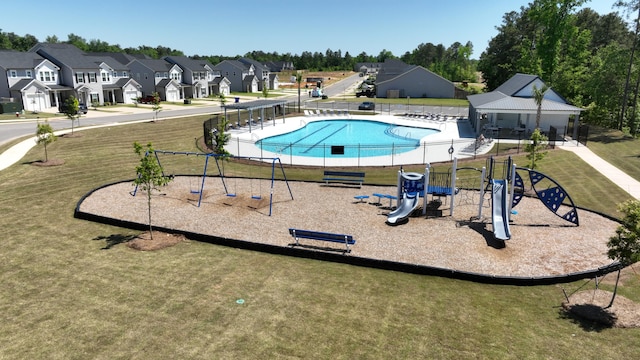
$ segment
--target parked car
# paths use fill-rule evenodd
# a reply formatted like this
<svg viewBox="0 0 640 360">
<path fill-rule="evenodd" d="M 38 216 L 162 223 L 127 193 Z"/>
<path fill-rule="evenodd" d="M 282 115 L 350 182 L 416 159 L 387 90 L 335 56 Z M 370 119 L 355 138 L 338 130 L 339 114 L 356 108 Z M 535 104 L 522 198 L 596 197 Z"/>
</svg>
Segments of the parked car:
<svg viewBox="0 0 640 360">
<path fill-rule="evenodd" d="M 363 102 L 359 105 L 358 110 L 375 110 L 375 103 L 371 102 Z"/>
</svg>

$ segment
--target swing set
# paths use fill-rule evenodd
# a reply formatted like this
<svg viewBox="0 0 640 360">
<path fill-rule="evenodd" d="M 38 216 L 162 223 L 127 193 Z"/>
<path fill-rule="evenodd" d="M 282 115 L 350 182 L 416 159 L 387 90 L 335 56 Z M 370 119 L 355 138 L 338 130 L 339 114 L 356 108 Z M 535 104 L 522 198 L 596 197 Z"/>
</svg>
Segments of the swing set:
<svg viewBox="0 0 640 360">
<path fill-rule="evenodd" d="M 292 201 L 293 195 L 282 164 L 280 158 L 262 157 L 250 157 L 204 153 L 158 150 L 154 150 L 154 154 L 159 165 L 162 170 L 162 175 L 166 177 L 175 175 L 166 175 L 159 156 L 159 154 L 176 155 L 184 155 L 186 156 L 193 155 L 197 157 L 201 156 L 205 156 L 204 164 L 198 187 L 192 187 L 190 191 L 193 194 L 198 194 L 198 207 L 200 207 L 202 201 L 207 173 L 209 165 L 209 160 L 214 159 L 218 173 L 217 175 L 221 180 L 226 196 L 231 197 L 235 197 L 237 193 L 229 191 L 228 181 L 225 177 L 224 170 L 224 165 L 219 164 L 227 158 L 253 160 L 271 163 L 270 191 L 269 198 L 269 216 L 272 216 L 272 210 L 275 181 L 276 163 L 280 170 Z M 262 200 L 262 183 L 263 179 L 255 179 L 251 178 L 251 199 L 258 200 Z M 258 181 L 257 188 L 258 192 L 254 192 L 254 180 Z M 137 192 L 138 186 L 135 189 L 132 193 L 134 197 Z M 238 189 L 235 185 L 233 189 Z M 235 177 L 232 180 L 237 181 Z"/>
</svg>

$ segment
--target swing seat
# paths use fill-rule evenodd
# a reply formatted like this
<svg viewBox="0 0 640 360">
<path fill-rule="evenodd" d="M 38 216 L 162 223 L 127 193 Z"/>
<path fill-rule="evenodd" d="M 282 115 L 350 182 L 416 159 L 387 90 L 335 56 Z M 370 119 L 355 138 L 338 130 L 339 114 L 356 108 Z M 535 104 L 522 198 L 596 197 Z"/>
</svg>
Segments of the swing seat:
<svg viewBox="0 0 640 360">
<path fill-rule="evenodd" d="M 259 200 L 263 198 L 259 195 L 255 195 L 251 196 L 252 199 Z"/>
</svg>

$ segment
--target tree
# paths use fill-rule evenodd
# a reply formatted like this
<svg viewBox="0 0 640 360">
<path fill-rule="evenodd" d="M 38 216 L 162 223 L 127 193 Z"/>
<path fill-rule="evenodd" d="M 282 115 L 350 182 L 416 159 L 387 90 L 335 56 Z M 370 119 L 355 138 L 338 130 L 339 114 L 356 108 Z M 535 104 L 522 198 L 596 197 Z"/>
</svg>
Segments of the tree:
<svg viewBox="0 0 640 360">
<path fill-rule="evenodd" d="M 219 120 L 215 129 L 212 134 L 213 150 L 215 154 L 222 155 L 224 159 L 231 154 L 224 148 L 228 143 L 230 139 L 230 134 L 226 130 L 228 126 L 228 120 L 223 115 Z"/>
<path fill-rule="evenodd" d="M 73 96 L 71 96 L 64 101 L 63 109 L 63 113 L 71 120 L 72 129 L 71 134 L 75 133 L 74 132 L 74 124 L 77 118 L 79 123 L 80 112 L 79 109 L 79 101 Z"/>
<path fill-rule="evenodd" d="M 262 88 L 262 94 L 264 98 L 267 98 L 269 94 L 269 82 L 267 79 L 263 79 Z"/>
<path fill-rule="evenodd" d="M 300 111 L 300 107 L 301 97 L 300 99 L 301 93 L 301 84 L 303 77 L 302 73 L 299 71 L 297 71 L 296 74 L 296 82 L 298 85 L 298 114 Z"/>
<path fill-rule="evenodd" d="M 152 144 L 149 142 L 145 148 L 137 142 L 133 144 L 135 153 L 140 157 L 140 162 L 136 169 L 137 178 L 133 181 L 135 185 L 141 187 L 144 192 L 145 190 L 147 197 L 148 219 L 149 230 L 151 239 L 153 240 L 152 218 L 151 205 L 152 192 L 158 189 L 158 187 L 168 184 L 172 179 L 171 177 L 164 176 L 163 171 L 155 156 Z"/>
<path fill-rule="evenodd" d="M 152 109 L 154 112 L 154 117 L 153 121 L 155 122 L 157 120 L 159 112 L 163 110 L 160 104 L 160 97 L 158 93 L 159 92 L 153 92 L 152 95 Z"/>
<path fill-rule="evenodd" d="M 616 235 L 610 238 L 607 244 L 608 250 L 607 254 L 610 259 L 619 261 L 621 267 L 625 267 L 634 263 L 640 260 L 640 200 L 633 199 L 622 203 L 618 206 L 618 210 L 624 214 L 621 224 L 616 230 Z M 621 268 L 619 268 L 612 298 L 607 308 L 613 304 L 617 291 Z"/>
<path fill-rule="evenodd" d="M 51 125 L 45 119 L 45 123 L 37 123 L 36 140 L 36 144 L 44 144 L 45 156 L 45 162 L 49 162 L 48 161 L 47 145 L 57 140 L 57 138 L 53 132 Z"/>
<path fill-rule="evenodd" d="M 544 95 L 548 89 L 548 87 L 546 84 L 539 88 L 534 84 L 532 88 L 532 94 L 535 102 L 537 106 L 536 119 L 536 129 L 540 128 L 541 115 L 542 111 L 542 104 L 544 99 Z"/>
<path fill-rule="evenodd" d="M 536 128 L 533 132 L 530 138 L 531 142 L 525 145 L 525 150 L 528 154 L 526 156 L 529 161 L 528 167 L 531 169 L 535 169 L 538 161 L 540 161 L 547 155 L 547 151 L 544 151 L 547 146 L 548 138 L 540 132 L 540 128 Z"/>
</svg>

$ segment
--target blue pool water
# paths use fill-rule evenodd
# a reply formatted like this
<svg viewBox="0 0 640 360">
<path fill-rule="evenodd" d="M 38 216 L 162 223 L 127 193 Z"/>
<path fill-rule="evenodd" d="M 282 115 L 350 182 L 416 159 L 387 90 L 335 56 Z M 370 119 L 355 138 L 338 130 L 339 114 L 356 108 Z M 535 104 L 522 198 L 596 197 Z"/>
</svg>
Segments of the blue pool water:
<svg viewBox="0 0 640 360">
<path fill-rule="evenodd" d="M 311 157 L 365 157 L 391 155 L 413 150 L 419 147 L 421 138 L 439 132 L 439 130 L 390 124 L 382 122 L 365 120 L 322 120 L 311 122 L 304 127 L 292 132 L 265 138 L 258 141 L 256 145 L 264 150 L 280 154 Z"/>
</svg>

